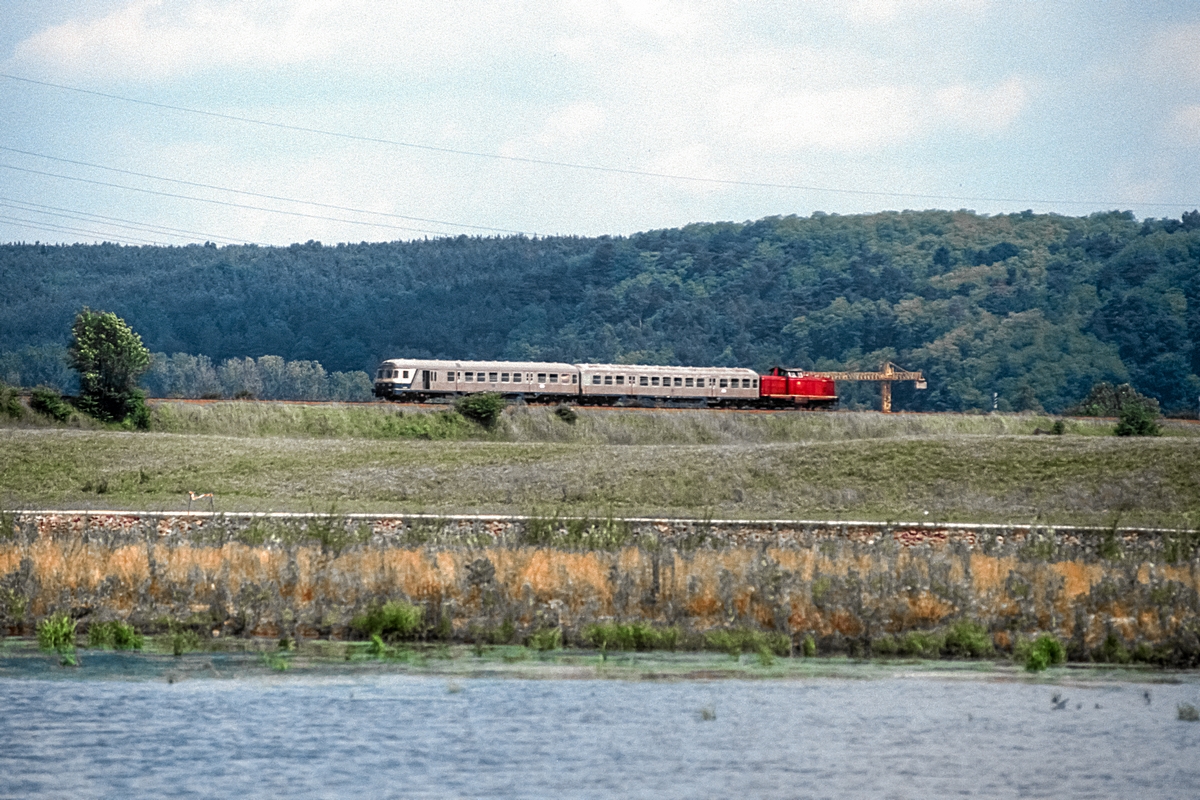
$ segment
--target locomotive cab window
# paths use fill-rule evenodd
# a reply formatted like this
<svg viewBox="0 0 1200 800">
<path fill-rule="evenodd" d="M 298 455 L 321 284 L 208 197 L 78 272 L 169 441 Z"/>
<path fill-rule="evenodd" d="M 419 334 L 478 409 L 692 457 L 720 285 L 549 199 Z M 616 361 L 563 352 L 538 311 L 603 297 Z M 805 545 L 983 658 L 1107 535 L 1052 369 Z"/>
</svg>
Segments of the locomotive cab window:
<svg viewBox="0 0 1200 800">
<path fill-rule="evenodd" d="M 404 369 L 402 377 L 403 379 L 407 379 L 409 376 L 409 371 Z"/>
</svg>

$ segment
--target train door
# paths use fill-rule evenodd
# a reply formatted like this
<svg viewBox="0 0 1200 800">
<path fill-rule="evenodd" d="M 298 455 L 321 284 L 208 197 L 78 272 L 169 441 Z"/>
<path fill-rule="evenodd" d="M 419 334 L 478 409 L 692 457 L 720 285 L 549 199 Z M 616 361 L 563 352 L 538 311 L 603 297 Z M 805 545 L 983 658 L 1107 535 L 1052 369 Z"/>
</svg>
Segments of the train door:
<svg viewBox="0 0 1200 800">
<path fill-rule="evenodd" d="M 422 386 L 423 390 L 427 391 L 430 389 L 431 379 L 431 372 L 428 370 L 422 370 Z"/>
</svg>

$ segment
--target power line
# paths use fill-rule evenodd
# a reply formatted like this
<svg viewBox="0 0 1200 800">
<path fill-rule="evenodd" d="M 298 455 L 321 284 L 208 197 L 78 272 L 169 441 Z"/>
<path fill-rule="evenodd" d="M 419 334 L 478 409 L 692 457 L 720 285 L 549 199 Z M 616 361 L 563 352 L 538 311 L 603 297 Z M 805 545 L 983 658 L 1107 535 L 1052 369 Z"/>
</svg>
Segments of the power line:
<svg viewBox="0 0 1200 800">
<path fill-rule="evenodd" d="M 207 239 L 233 244 L 248 243 L 243 240 L 206 233 L 157 225 L 149 223 L 140 223 L 136 221 L 45 205 L 0 196 L 0 206 L 51 216 L 60 217 L 85 222 L 103 222 L 116 223 L 118 227 L 154 233 L 179 234 L 203 237 Z"/>
<path fill-rule="evenodd" d="M 243 204 L 147 189 L 42 171 L 0 163 L 0 168 L 89 184 L 138 192 L 157 196 L 174 198 L 225 206 L 292 216 L 366 226 L 432 234 L 438 236 L 447 236 L 452 235 L 447 232 L 347 219 L 337 218 Z"/>
<path fill-rule="evenodd" d="M 369 214 L 413 221 L 501 233 L 526 234 L 526 232 L 518 230 L 453 222 L 405 215 L 388 212 L 374 211 L 266 194 L 202 183 L 165 177 L 76 160 L 52 156 L 0 145 L 0 150 L 65 163 L 155 180 L 261 198 L 307 205 L 362 214 Z"/>
<path fill-rule="evenodd" d="M 20 224 L 26 227 L 51 232 L 59 232 L 72 233 L 98 237 L 106 241 L 127 241 L 147 245 L 159 245 L 159 242 L 132 237 L 75 228 L 19 218 L 0 215 L 0 221 Z"/>
<path fill-rule="evenodd" d="M 1028 199 L 930 194 L 836 188 L 811 185 L 723 179 L 517 156 L 513 156 L 373 137 L 258 119 L 128 97 L 61 84 L 0 73 L 0 77 L 14 81 L 151 107 L 284 130 L 453 155 L 605 173 L 719 185 L 806 191 L 849 195 L 964 202 L 983 202 L 1050 205 L 1072 205 L 1098 207 L 1127 206 L 1178 208 L 1192 207 L 1195 203 L 1162 203 Z"/>
</svg>

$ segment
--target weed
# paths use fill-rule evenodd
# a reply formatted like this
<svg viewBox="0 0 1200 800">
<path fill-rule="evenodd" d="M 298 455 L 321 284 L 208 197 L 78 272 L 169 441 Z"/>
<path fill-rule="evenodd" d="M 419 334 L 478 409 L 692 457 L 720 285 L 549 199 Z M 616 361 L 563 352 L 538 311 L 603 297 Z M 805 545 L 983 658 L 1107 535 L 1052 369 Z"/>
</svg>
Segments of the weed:
<svg viewBox="0 0 1200 800">
<path fill-rule="evenodd" d="M 373 633 L 370 637 L 370 641 L 365 651 L 367 655 L 377 658 L 385 658 L 391 650 L 378 633 Z"/>
<path fill-rule="evenodd" d="M 549 651 L 561 649 L 562 645 L 562 632 L 560 628 L 554 627 L 536 631 L 530 635 L 527 642 L 527 646 L 534 650 L 543 651 Z"/>
<path fill-rule="evenodd" d="M 59 613 L 43 619 L 37 626 L 36 631 L 39 648 L 46 651 L 66 651 L 74 648 L 76 627 L 76 622 L 65 614 Z"/>
<path fill-rule="evenodd" d="M 283 672 L 288 670 L 291 665 L 290 659 L 285 655 L 278 653 L 268 653 L 262 653 L 262 660 L 265 665 L 276 671 Z"/>
<path fill-rule="evenodd" d="M 801 648 L 803 654 L 805 658 L 811 658 L 816 656 L 817 652 L 816 642 L 813 636 L 810 634 L 804 637 Z"/>
<path fill-rule="evenodd" d="M 119 650 L 141 650 L 144 645 L 144 637 L 131 624 L 118 620 L 113 620 L 108 622 L 91 624 L 88 629 L 88 647 L 112 648 Z"/>
<path fill-rule="evenodd" d="M 963 619 L 955 622 L 945 636 L 941 649 L 943 654 L 951 657 L 968 658 L 980 658 L 991 656 L 994 651 L 991 639 L 985 627 L 977 622 Z"/>
<path fill-rule="evenodd" d="M 1181 721 L 1196 722 L 1200 721 L 1200 711 L 1194 705 L 1185 702 L 1177 705 L 1177 719 Z"/>
<path fill-rule="evenodd" d="M 278 649 L 283 652 L 288 652 L 296 650 L 296 641 L 290 637 L 284 636 L 278 640 Z"/>
<path fill-rule="evenodd" d="M 714 721 L 716 718 L 715 708 L 711 706 L 707 706 L 700 709 L 699 714 L 699 719 L 702 721 Z"/>
<path fill-rule="evenodd" d="M 389 601 L 381 606 L 373 608 L 364 614 L 356 616 L 351 620 L 350 627 L 359 634 L 373 638 L 377 636 L 390 641 L 395 641 L 415 638 L 419 631 L 423 615 L 423 608 L 402 601 Z"/>
<path fill-rule="evenodd" d="M 767 667 L 773 666 L 776 661 L 776 656 L 768 646 L 762 644 L 757 650 L 757 654 L 760 666 Z"/>
<path fill-rule="evenodd" d="M 571 406 L 564 404 L 559 404 L 554 410 L 554 414 L 557 418 L 570 425 L 574 425 L 577 421 L 578 417 L 578 413 Z"/>
<path fill-rule="evenodd" d="M 1066 659 L 1066 653 L 1065 648 L 1059 640 L 1050 634 L 1042 634 L 1027 648 L 1020 648 L 1025 654 L 1025 669 L 1031 672 L 1037 672 L 1042 671 L 1053 665 L 1064 663 Z"/>
<path fill-rule="evenodd" d="M 549 520 L 536 514 L 531 514 L 526 526 L 524 541 L 530 545 L 542 547 L 575 548 L 590 550 L 615 550 L 625 546 L 632 538 L 632 530 L 625 520 L 614 519 L 611 515 L 601 520 L 593 520 L 586 516 L 575 518 L 560 518 L 557 513 Z"/>
<path fill-rule="evenodd" d="M 1122 556 L 1122 548 L 1120 542 L 1118 541 L 1115 529 L 1105 532 L 1097 551 L 1099 556 L 1107 560 L 1119 560 Z"/>
</svg>

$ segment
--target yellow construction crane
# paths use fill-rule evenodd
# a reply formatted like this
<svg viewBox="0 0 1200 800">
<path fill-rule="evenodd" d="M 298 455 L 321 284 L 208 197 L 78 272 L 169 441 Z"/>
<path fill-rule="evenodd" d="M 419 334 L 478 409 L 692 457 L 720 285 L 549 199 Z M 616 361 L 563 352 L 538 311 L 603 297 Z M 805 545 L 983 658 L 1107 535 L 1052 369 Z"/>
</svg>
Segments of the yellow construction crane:
<svg viewBox="0 0 1200 800">
<path fill-rule="evenodd" d="M 855 371 L 839 372 L 813 372 L 805 371 L 805 375 L 829 378 L 838 381 L 876 381 L 881 382 L 881 397 L 882 413 L 891 413 L 892 397 L 891 387 L 893 381 L 915 381 L 915 389 L 922 390 L 927 389 L 927 383 L 921 371 L 907 371 L 899 368 L 891 362 L 885 362 L 880 371 L 872 372 L 859 372 Z"/>
</svg>

